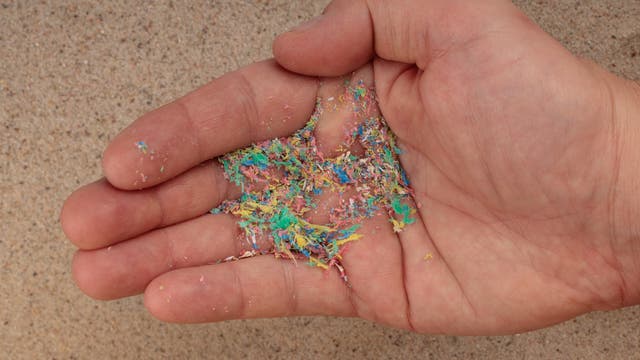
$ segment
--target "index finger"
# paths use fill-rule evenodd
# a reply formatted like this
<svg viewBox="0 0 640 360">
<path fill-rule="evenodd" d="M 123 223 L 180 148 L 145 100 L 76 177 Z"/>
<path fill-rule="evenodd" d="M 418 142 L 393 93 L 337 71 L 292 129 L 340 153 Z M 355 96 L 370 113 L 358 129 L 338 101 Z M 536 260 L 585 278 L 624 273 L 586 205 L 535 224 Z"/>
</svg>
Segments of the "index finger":
<svg viewBox="0 0 640 360">
<path fill-rule="evenodd" d="M 269 60 L 247 66 L 217 79 L 173 102 L 142 116 L 119 134 L 106 149 L 102 163 L 105 176 L 113 186 L 127 190 L 147 188 L 171 178 L 206 160 L 255 142 L 286 135 L 302 127 L 313 111 L 318 85 L 318 79 L 294 74 L 283 69 L 273 61 Z"/>
</svg>

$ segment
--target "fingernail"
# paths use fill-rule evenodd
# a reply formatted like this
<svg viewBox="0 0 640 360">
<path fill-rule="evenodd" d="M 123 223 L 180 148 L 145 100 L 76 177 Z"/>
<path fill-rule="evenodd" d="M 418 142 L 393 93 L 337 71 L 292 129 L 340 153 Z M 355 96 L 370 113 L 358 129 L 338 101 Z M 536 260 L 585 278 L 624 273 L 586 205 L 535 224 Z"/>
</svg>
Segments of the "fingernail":
<svg viewBox="0 0 640 360">
<path fill-rule="evenodd" d="M 311 28 L 316 24 L 322 19 L 323 15 L 321 15 L 314 18 L 300 24 L 296 26 L 289 30 L 289 32 L 300 32 L 305 31 Z"/>
</svg>

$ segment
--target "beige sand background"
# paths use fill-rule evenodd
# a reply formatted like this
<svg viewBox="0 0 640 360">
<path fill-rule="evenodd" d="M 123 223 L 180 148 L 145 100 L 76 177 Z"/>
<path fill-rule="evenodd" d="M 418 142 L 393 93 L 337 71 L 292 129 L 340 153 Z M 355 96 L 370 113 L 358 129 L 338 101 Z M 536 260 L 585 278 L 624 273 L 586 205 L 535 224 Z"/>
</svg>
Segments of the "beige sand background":
<svg viewBox="0 0 640 360">
<path fill-rule="evenodd" d="M 62 1 L 0 0 L 0 359 L 71 359 L 294 358 L 402 358 L 406 359 L 503 358 L 640 359 L 640 307 L 588 315 L 548 329 L 520 335 L 500 337 L 469 337 L 423 336 L 390 329 L 353 319 L 305 318 L 229 322 L 194 326 L 169 325 L 156 321 L 144 311 L 140 296 L 113 302 L 96 302 L 83 295 L 71 282 L 69 262 L 74 249 L 65 240 L 58 223 L 58 211 L 64 199 L 73 189 L 100 176 L 99 159 L 107 141 L 134 118 L 234 68 L 270 56 L 270 43 L 275 34 L 300 21 L 320 12 L 327 1 L 260 0 L 176 1 Z M 640 80 L 640 0 L 518 0 L 518 5 L 571 50 L 625 76 Z"/>
</svg>

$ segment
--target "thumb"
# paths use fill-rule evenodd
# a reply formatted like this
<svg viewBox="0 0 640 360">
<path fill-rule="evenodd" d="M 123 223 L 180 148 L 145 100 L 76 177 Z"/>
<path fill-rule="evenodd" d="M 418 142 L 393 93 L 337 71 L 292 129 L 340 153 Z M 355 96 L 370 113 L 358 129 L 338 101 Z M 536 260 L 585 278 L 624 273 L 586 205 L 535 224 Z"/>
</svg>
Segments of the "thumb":
<svg viewBox="0 0 640 360">
<path fill-rule="evenodd" d="M 331 2 L 321 15 L 286 32 L 277 37 L 273 44 L 274 56 L 280 65 L 291 71 L 302 74 L 316 76 L 337 76 L 345 74 L 360 67 L 369 61 L 373 54 L 373 28 L 367 4 L 363 1 L 357 0 L 337 0 Z"/>
<path fill-rule="evenodd" d="M 451 47 L 466 43 L 484 33 L 522 27 L 523 22 L 531 23 L 509 0 L 474 1 L 462 0 L 333 0 L 322 15 L 277 37 L 273 45 L 274 56 L 279 64 L 291 71 L 307 75 L 320 76 L 338 76 L 353 71 L 377 56 L 387 60 L 414 64 L 423 69 L 432 58 L 447 52 Z"/>
</svg>

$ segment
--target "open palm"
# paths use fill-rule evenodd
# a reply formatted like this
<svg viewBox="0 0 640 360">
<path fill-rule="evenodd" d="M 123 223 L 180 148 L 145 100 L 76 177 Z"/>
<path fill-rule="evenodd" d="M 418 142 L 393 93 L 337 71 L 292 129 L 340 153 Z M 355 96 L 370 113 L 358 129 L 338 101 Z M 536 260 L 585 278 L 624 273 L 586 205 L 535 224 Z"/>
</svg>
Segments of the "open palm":
<svg viewBox="0 0 640 360">
<path fill-rule="evenodd" d="M 181 99 L 140 118 L 115 139 L 104 154 L 105 179 L 76 191 L 66 203 L 62 216 L 65 233 L 81 249 L 74 258 L 74 277 L 83 291 L 96 298 L 111 299 L 145 292 L 145 304 L 153 314 L 166 321 L 202 322 L 238 318 L 319 314 L 361 317 L 397 327 L 421 331 L 465 334 L 514 332 L 545 326 L 591 310 L 619 307 L 627 303 L 625 284 L 611 238 L 611 210 L 616 169 L 616 120 L 605 73 L 577 59 L 508 6 L 503 17 L 487 26 L 471 20 L 474 6 L 456 8 L 452 16 L 437 25 L 449 29 L 428 37 L 429 49 L 404 55 L 382 42 L 376 43 L 377 58 L 354 75 L 368 77 L 378 93 L 380 107 L 404 152 L 400 158 L 415 191 L 418 222 L 396 235 L 384 214 L 365 221 L 360 232 L 365 236 L 353 244 L 342 260 L 352 285 L 348 288 L 335 271 L 325 272 L 268 255 L 216 264 L 217 260 L 242 253 L 236 219 L 228 215 L 201 215 L 237 193 L 212 158 L 259 140 L 287 135 L 303 125 L 312 112 L 316 97 L 333 94 L 332 81 L 290 73 L 271 61 L 251 65 L 216 80 Z M 276 59 L 288 69 L 318 76 L 344 72 L 361 60 L 351 55 L 352 63 L 307 57 L 328 52 L 305 30 L 284 35 L 275 43 Z M 343 130 L 337 118 L 329 115 L 319 123 L 319 140 L 332 149 Z M 134 145 L 142 140 L 148 146 L 142 151 Z M 288 52 L 298 47 L 309 51 Z M 363 49 L 361 59 L 372 51 Z"/>
</svg>

